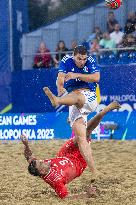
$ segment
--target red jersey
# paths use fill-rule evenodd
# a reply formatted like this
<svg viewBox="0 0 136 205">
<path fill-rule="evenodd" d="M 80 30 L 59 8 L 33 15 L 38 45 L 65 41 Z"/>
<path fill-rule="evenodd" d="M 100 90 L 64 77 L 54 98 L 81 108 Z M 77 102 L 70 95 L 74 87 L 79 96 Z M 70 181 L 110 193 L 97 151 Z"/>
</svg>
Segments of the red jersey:
<svg viewBox="0 0 136 205">
<path fill-rule="evenodd" d="M 64 144 L 60 150 L 57 155 L 59 157 L 65 157 L 63 156 L 70 158 L 71 160 L 73 159 L 75 163 L 75 165 L 77 169 L 78 176 L 80 176 L 82 172 L 83 172 L 87 165 L 86 162 L 82 156 L 79 150 L 78 145 L 76 145 L 73 141 L 73 139 L 68 140 L 65 144 Z"/>
<path fill-rule="evenodd" d="M 73 139 L 70 139 L 70 140 L 66 142 L 60 150 L 56 158 L 51 159 L 47 160 L 44 160 L 46 164 L 48 161 L 50 164 L 50 168 L 49 173 L 45 176 L 42 177 L 44 181 L 50 185 L 55 191 L 60 198 L 63 198 L 67 196 L 68 195 L 68 191 L 65 185 L 66 184 L 72 181 L 74 178 L 79 177 L 86 167 L 87 166 L 85 161 L 81 155 L 79 150 L 77 146 L 73 143 Z"/>
</svg>

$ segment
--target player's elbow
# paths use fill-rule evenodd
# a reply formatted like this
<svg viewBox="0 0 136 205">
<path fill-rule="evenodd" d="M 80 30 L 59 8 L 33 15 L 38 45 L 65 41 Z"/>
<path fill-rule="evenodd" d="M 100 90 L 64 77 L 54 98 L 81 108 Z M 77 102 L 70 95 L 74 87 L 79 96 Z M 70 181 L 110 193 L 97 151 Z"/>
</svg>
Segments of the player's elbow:
<svg viewBox="0 0 136 205">
<path fill-rule="evenodd" d="M 96 78 L 95 81 L 97 83 L 99 83 L 100 79 L 100 77 L 98 78 Z"/>
<path fill-rule="evenodd" d="M 59 86 L 60 86 L 64 85 L 64 81 L 65 75 L 64 73 L 59 73 L 56 81 L 56 85 Z"/>
<path fill-rule="evenodd" d="M 95 73 L 94 77 L 94 81 L 97 83 L 99 83 L 100 79 L 100 74 L 99 73 Z"/>
<path fill-rule="evenodd" d="M 55 189 L 55 191 L 59 198 L 64 199 L 68 197 L 69 193 L 67 189 L 64 184 L 58 184 L 60 185 L 56 188 L 58 189 Z M 59 186 L 60 186 L 60 187 L 59 188 Z"/>
</svg>

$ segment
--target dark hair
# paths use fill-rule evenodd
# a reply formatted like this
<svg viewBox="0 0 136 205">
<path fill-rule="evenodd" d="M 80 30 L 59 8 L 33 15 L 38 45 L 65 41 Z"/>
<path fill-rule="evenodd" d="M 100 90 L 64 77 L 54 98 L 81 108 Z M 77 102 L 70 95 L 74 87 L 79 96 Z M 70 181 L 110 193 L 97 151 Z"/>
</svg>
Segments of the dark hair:
<svg viewBox="0 0 136 205">
<path fill-rule="evenodd" d="M 60 40 L 57 45 L 57 49 L 55 49 L 59 51 L 60 49 L 60 43 L 63 43 L 64 47 L 63 49 L 65 49 L 66 46 L 64 41 L 62 40 Z"/>
<path fill-rule="evenodd" d="M 36 160 L 32 160 L 28 167 L 28 171 L 31 175 L 35 176 L 39 176 L 40 178 L 41 175 L 37 168 L 36 167 Z"/>
<path fill-rule="evenodd" d="M 87 50 L 85 46 L 81 45 L 79 45 L 75 47 L 73 52 L 75 56 L 76 55 L 78 54 L 85 55 L 87 54 Z"/>
</svg>

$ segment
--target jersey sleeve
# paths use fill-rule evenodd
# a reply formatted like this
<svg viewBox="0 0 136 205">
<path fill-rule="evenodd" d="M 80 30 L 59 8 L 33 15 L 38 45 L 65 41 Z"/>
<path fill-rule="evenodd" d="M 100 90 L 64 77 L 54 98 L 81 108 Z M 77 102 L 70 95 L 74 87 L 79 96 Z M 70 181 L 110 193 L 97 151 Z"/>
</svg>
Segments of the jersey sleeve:
<svg viewBox="0 0 136 205">
<path fill-rule="evenodd" d="M 100 70 L 97 64 L 95 59 L 90 56 L 88 59 L 88 63 L 89 73 L 91 74 L 97 72 L 101 71 Z"/>
<path fill-rule="evenodd" d="M 61 72 L 66 73 L 67 71 L 67 62 L 68 56 L 64 56 L 60 62 L 58 70 L 58 72 Z"/>
<path fill-rule="evenodd" d="M 69 193 L 67 187 L 62 183 L 58 183 L 56 189 L 55 187 L 55 191 L 59 198 L 60 197 L 62 199 L 63 199 L 67 196 L 68 196 Z"/>
</svg>

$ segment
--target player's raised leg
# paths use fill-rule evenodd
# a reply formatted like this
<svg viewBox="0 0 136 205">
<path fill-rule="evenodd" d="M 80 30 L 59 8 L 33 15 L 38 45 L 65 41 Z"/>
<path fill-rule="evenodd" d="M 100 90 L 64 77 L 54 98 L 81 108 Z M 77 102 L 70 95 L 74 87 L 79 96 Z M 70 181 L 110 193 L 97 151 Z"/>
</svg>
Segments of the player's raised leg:
<svg viewBox="0 0 136 205">
<path fill-rule="evenodd" d="M 118 102 L 114 101 L 115 102 L 112 102 L 108 105 L 101 111 L 97 114 L 91 119 L 87 122 L 87 137 L 89 137 L 91 133 L 98 125 L 104 116 L 109 112 L 115 109 L 119 109 L 121 106 Z"/>
<path fill-rule="evenodd" d="M 91 147 L 89 145 L 86 139 L 86 126 L 82 118 L 78 119 L 77 119 L 74 123 L 72 127 L 72 131 L 73 129 L 75 134 L 76 140 L 76 141 L 78 144 L 79 149 L 81 153 L 81 154 L 85 160 L 91 172 L 93 173 L 95 172 L 94 159 L 93 159 Z"/>
<path fill-rule="evenodd" d="M 43 89 L 44 93 L 48 96 L 49 100 L 50 100 L 53 107 L 57 107 L 59 105 L 66 105 L 68 106 L 75 105 L 80 108 L 82 107 L 85 101 L 84 95 L 82 93 L 78 92 L 72 92 L 63 97 L 58 97 L 54 95 L 48 87 L 44 87 Z"/>
</svg>

